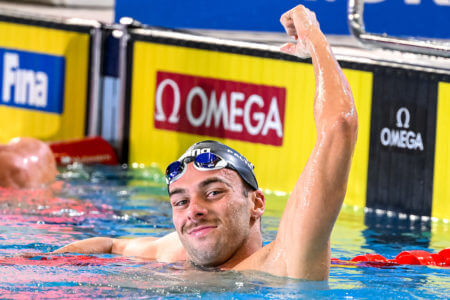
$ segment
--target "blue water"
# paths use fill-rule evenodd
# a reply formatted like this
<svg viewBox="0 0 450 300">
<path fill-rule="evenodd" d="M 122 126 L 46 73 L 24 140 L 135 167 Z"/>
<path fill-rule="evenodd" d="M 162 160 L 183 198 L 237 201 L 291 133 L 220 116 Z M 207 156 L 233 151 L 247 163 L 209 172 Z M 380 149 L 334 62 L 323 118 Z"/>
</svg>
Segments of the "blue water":
<svg viewBox="0 0 450 300">
<path fill-rule="evenodd" d="M 157 168 L 87 167 L 75 165 L 61 171 L 59 186 L 55 186 L 52 191 L 24 191 L 13 193 L 0 189 L 0 298 L 67 298 L 74 299 L 97 298 L 161 298 L 207 298 L 230 299 L 257 298 L 289 299 L 310 298 L 364 299 L 373 298 L 448 298 L 450 294 L 450 268 L 420 266 L 394 266 L 381 268 L 332 264 L 329 282 L 308 282 L 273 276 L 260 272 L 205 271 L 194 269 L 182 263 L 166 264 L 111 255 L 54 255 L 50 252 L 73 241 L 98 236 L 125 237 L 162 236 L 172 231 L 171 212 L 162 175 Z M 403 220 L 376 214 L 367 214 L 352 207 L 344 206 L 332 235 L 332 256 L 346 261 L 357 255 L 376 252 L 392 259 L 403 250 L 421 249 L 433 252 L 449 247 L 450 226 L 444 223 Z M 274 202 L 287 200 L 269 194 L 266 215 L 262 221 L 264 242 L 268 243 L 274 239 L 282 210 Z"/>
</svg>

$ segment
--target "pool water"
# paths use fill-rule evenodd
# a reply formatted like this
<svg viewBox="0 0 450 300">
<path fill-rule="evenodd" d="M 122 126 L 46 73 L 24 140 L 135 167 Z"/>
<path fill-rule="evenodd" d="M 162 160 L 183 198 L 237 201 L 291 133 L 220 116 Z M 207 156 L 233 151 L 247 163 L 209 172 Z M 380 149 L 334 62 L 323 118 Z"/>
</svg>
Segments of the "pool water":
<svg viewBox="0 0 450 300">
<path fill-rule="evenodd" d="M 194 269 L 188 265 L 181 263 L 168 264 L 112 255 L 79 255 L 73 254 L 55 255 L 48 253 L 73 241 L 97 236 L 126 237 L 162 236 L 172 231 L 171 210 L 161 172 L 155 167 L 89 167 L 75 164 L 61 170 L 60 180 L 51 190 L 13 192 L 5 189 L 0 190 L 0 298 L 107 298 L 111 297 L 126 298 L 199 298 L 237 299 L 250 298 L 336 298 L 340 299 L 365 298 L 448 298 L 450 294 L 450 268 L 419 266 L 407 266 L 373 267 L 338 264 L 332 264 L 329 282 L 309 282 L 272 276 L 264 273 L 251 271 L 241 272 Z M 450 247 L 450 226 L 444 223 L 388 217 L 382 214 L 368 213 L 344 205 L 332 235 L 332 256 L 346 261 L 357 255 L 376 252 L 391 259 L 404 250 L 420 249 L 434 252 Z M 264 243 L 268 243 L 274 239 L 286 197 L 268 193 L 267 210 L 262 222 Z"/>
</svg>

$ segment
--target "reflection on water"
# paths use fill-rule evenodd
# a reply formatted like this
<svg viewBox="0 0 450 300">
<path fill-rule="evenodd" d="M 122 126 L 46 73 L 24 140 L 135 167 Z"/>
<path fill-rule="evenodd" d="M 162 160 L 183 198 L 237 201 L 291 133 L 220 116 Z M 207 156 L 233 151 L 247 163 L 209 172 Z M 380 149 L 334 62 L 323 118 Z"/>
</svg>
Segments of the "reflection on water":
<svg viewBox="0 0 450 300">
<path fill-rule="evenodd" d="M 409 218 L 390 217 L 385 214 L 377 214 L 374 212 L 367 212 L 365 215 L 365 222 L 367 229 L 363 231 L 363 234 L 366 239 L 366 248 L 376 252 L 383 249 L 382 245 L 389 245 L 390 248 L 399 251 L 405 250 L 404 245 L 415 248 L 428 249 L 430 244 L 431 228 L 431 220 L 422 220 L 419 218 L 412 220 Z"/>
<path fill-rule="evenodd" d="M 261 272 L 203 271 L 183 263 L 167 264 L 109 255 L 82 256 L 48 254 L 53 250 L 72 241 L 97 236 L 125 237 L 162 236 L 172 231 L 171 214 L 162 173 L 156 167 L 128 169 L 124 167 L 87 167 L 76 165 L 62 171 L 60 178 L 64 183 L 52 190 L 12 192 L 0 189 L 0 298 L 31 298 L 35 297 L 80 299 L 87 298 L 137 297 L 210 298 L 320 298 L 369 298 L 374 295 L 390 298 L 446 298 L 450 289 L 450 269 L 415 266 L 408 266 L 381 268 L 350 265 L 332 265 L 328 282 L 308 282 L 272 276 Z M 344 206 L 332 234 L 332 256 L 347 260 L 357 255 L 376 252 L 390 258 L 407 249 L 439 250 L 448 246 L 448 226 L 416 222 L 372 215 Z M 287 198 L 268 194 L 267 211 L 262 221 L 264 244 L 275 238 L 281 214 Z"/>
</svg>

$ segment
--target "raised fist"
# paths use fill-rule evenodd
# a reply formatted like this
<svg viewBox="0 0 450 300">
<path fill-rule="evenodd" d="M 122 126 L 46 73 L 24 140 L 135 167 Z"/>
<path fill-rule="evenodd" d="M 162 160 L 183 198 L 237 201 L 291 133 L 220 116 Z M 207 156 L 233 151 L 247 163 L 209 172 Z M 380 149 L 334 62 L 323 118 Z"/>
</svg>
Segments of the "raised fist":
<svg viewBox="0 0 450 300">
<path fill-rule="evenodd" d="M 288 11 L 281 16 L 280 21 L 284 27 L 288 35 L 293 37 L 297 40 L 297 44 L 290 43 L 283 45 L 280 50 L 287 53 L 302 56 L 307 56 L 309 52 L 309 43 L 313 35 L 318 31 L 320 32 L 320 27 L 318 23 L 314 12 L 312 12 L 308 9 L 302 5 L 299 5 L 294 8 Z"/>
</svg>

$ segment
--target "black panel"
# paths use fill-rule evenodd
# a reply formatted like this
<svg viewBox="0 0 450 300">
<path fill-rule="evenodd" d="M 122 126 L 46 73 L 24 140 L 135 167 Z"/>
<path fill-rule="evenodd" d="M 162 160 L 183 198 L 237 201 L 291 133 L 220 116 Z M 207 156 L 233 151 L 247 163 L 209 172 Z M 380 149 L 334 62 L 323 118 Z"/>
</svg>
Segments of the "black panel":
<svg viewBox="0 0 450 300">
<path fill-rule="evenodd" d="M 126 59 L 127 61 L 126 70 L 125 97 L 125 101 L 124 122 L 122 151 L 121 156 L 119 159 L 120 163 L 131 163 L 128 161 L 129 157 L 130 138 L 131 102 L 132 87 L 133 61 L 134 43 L 127 43 L 126 51 L 127 51 Z"/>
<path fill-rule="evenodd" d="M 410 214 L 430 216 L 431 212 L 435 142 L 437 97 L 437 81 L 428 74 L 424 73 L 387 68 L 374 71 L 371 125 L 368 180 L 366 205 L 369 207 L 402 212 Z"/>
<path fill-rule="evenodd" d="M 119 76 L 119 61 L 120 43 L 120 39 L 113 36 L 111 30 L 103 30 L 103 47 L 102 75 L 105 76 L 115 77 L 118 78 Z"/>
</svg>

